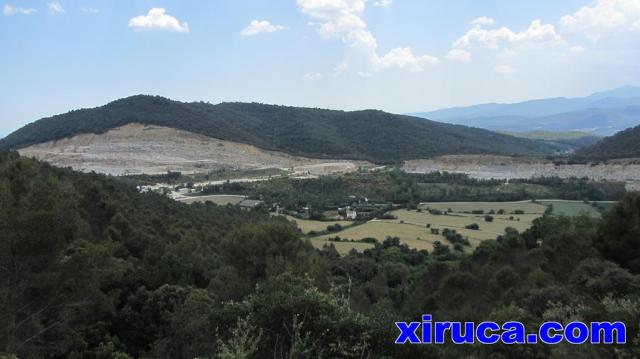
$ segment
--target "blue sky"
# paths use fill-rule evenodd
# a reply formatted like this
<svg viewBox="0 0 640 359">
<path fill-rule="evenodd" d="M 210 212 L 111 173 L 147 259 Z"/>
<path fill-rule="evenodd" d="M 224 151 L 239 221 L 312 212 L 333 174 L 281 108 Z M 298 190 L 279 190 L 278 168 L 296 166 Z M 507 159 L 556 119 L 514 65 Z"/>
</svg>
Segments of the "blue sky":
<svg viewBox="0 0 640 359">
<path fill-rule="evenodd" d="M 38 0 L 0 1 L 0 137 L 35 119 L 79 108 L 98 106 L 115 99 L 141 93 L 159 95 L 185 101 L 248 101 L 341 109 L 375 108 L 395 112 L 411 112 L 484 102 L 509 102 L 553 96 L 578 96 L 627 84 L 640 85 L 640 0 L 541 0 L 537 1 L 417 0 L 129 0 L 125 1 L 83 0 L 42 1 Z"/>
</svg>

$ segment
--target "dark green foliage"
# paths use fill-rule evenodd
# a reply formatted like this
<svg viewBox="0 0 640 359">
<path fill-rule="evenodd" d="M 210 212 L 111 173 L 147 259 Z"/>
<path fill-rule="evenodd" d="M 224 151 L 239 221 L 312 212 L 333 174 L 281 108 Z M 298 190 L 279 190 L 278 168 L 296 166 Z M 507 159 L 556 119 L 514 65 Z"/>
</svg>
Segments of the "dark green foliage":
<svg viewBox="0 0 640 359">
<path fill-rule="evenodd" d="M 626 269 L 634 264 L 602 248 L 621 248 L 612 240 L 623 237 L 624 250 L 633 251 L 638 228 L 639 194 L 629 195 L 602 220 L 589 217 L 544 216 L 523 234 L 509 228 L 495 240 L 482 242 L 470 255 L 456 249 L 463 245 L 454 230 L 446 233 L 457 242 L 447 246 L 437 241 L 432 252 L 412 250 L 392 236 L 380 242 L 370 239 L 374 248 L 340 257 L 332 244 L 317 252 L 301 238 L 291 222 L 261 212 L 204 204 L 185 205 L 152 193 L 140 194 L 125 182 L 94 174 L 81 174 L 56 168 L 9 153 L 0 153 L 0 344 L 0 352 L 17 353 L 20 358 L 123 358 L 356 358 L 491 358 L 638 357 L 640 276 Z M 409 346 L 392 344 L 398 333 L 394 321 L 416 321 L 426 312 L 439 321 L 521 321 L 534 330 L 543 320 L 572 321 L 625 321 L 629 345 L 542 346 L 470 345 Z"/>
<path fill-rule="evenodd" d="M 406 159 L 423 158 L 446 154 L 545 154 L 554 152 L 553 146 L 544 146 L 535 141 L 513 137 L 475 128 L 439 123 L 408 116 L 398 115 L 372 110 L 349 112 L 319 109 L 266 105 L 254 103 L 224 103 L 216 105 L 201 102 L 185 103 L 170 100 L 165 98 L 139 95 L 115 101 L 98 108 L 77 110 L 37 121 L 22 128 L 0 141 L 0 149 L 16 149 L 35 144 L 85 133 L 102 133 L 125 124 L 138 123 L 176 128 L 216 138 L 250 144 L 264 149 L 283 151 L 291 154 L 322 158 L 340 158 L 369 160 L 375 162 L 394 162 Z"/>
<path fill-rule="evenodd" d="M 604 257 L 609 259 L 628 269 L 633 273 L 637 274 L 640 273 L 640 192 L 635 192 L 630 194 L 626 197 L 614 207 L 606 213 L 598 231 L 595 244 Z"/>
<path fill-rule="evenodd" d="M 470 244 L 468 238 L 463 236 L 455 230 L 444 228 L 442 231 L 442 235 L 451 243 L 455 245 L 469 246 Z M 432 230 L 433 235 L 434 234 L 440 234 L 439 230 L 435 229 L 437 230 Z M 466 228 L 469 229 L 473 229 L 471 228 Z"/>
<path fill-rule="evenodd" d="M 573 157 L 577 159 L 588 160 L 600 160 L 626 158 L 633 158 L 640 157 L 640 125 L 620 132 L 610 137 L 606 137 L 595 144 L 581 149 L 576 152 Z"/>
<path fill-rule="evenodd" d="M 243 298 L 254 290 L 255 283 L 282 272 L 299 274 L 314 272 L 309 266 L 315 255 L 311 245 L 300 240 L 293 224 L 258 212 L 200 204 L 188 206 L 156 194 L 140 194 L 132 187 L 101 175 L 76 173 L 21 158 L 17 154 L 0 152 L 0 269 L 3 279 L 0 283 L 0 318 L 2 350 L 17 353 L 26 358 L 50 357 L 101 358 L 123 353 L 136 357 L 146 353 L 161 352 L 168 358 L 190 358 L 211 351 L 215 342 L 215 319 L 212 308 L 227 300 Z"/>
</svg>

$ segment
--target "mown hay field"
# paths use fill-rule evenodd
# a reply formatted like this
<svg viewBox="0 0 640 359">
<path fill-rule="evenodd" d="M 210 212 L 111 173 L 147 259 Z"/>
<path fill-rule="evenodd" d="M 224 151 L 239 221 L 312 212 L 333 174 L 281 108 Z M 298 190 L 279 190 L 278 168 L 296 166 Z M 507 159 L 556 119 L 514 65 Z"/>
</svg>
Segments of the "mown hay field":
<svg viewBox="0 0 640 359">
<path fill-rule="evenodd" d="M 207 196 L 196 196 L 177 199 L 181 202 L 189 204 L 199 202 L 203 203 L 209 201 L 221 206 L 229 204 L 237 204 L 244 200 L 245 196 L 237 195 L 211 195 Z"/>
<path fill-rule="evenodd" d="M 312 231 L 319 232 L 326 231 L 328 226 L 338 224 L 343 227 L 351 226 L 352 222 L 346 221 L 322 221 L 310 220 L 295 218 L 291 216 L 285 216 L 288 220 L 296 222 L 297 226 L 301 229 L 303 233 L 307 234 Z"/>
<path fill-rule="evenodd" d="M 470 245 L 469 249 L 472 249 L 483 240 L 492 240 L 503 234 L 506 228 L 510 227 L 522 232 L 530 228 L 535 219 L 541 217 L 546 208 L 543 204 L 528 202 L 467 202 L 459 203 L 440 203 L 420 204 L 421 211 L 401 209 L 389 212 L 397 219 L 379 220 L 372 220 L 364 224 L 350 227 L 338 232 L 322 235 L 311 239 L 312 243 L 319 248 L 328 243 L 333 243 L 340 253 L 346 253 L 353 248 L 360 250 L 373 246 L 367 243 L 353 242 L 364 238 L 375 238 L 381 242 L 387 237 L 398 237 L 402 243 L 407 244 L 410 248 L 432 250 L 435 241 L 439 241 L 444 244 L 450 244 L 442 234 L 434 234 L 430 231 L 435 228 L 441 232 L 445 229 L 454 230 L 469 239 Z M 505 214 L 491 214 L 493 221 L 489 222 L 485 221 L 485 214 L 470 214 L 479 210 L 487 213 L 494 211 L 504 210 Z M 464 227 L 475 223 L 479 225 L 479 230 L 471 230 Z M 431 214 L 426 208 L 441 210 L 442 214 Z M 328 241 L 336 236 L 348 241 L 338 242 Z M 523 211 L 525 214 L 514 214 L 515 211 Z"/>
</svg>

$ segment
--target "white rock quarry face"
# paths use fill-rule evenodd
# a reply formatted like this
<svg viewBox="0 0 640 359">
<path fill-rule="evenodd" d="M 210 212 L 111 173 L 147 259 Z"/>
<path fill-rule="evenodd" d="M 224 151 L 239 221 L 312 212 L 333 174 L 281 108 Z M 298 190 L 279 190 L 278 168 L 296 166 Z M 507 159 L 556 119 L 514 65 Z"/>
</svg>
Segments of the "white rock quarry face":
<svg viewBox="0 0 640 359">
<path fill-rule="evenodd" d="M 585 177 L 595 180 L 624 181 L 640 181 L 640 165 L 637 160 L 619 160 L 593 164 L 561 164 L 557 165 L 550 161 L 540 158 L 523 158 L 483 155 L 458 155 L 454 156 L 443 156 L 432 159 L 405 161 L 404 170 L 417 173 L 427 173 L 435 171 L 443 171 L 467 174 L 474 178 L 487 179 L 504 179 L 542 177 L 550 177 L 555 176 L 563 178 L 576 177 L 580 178 Z"/>
<path fill-rule="evenodd" d="M 161 174 L 170 170 L 186 173 L 206 172 L 220 168 L 245 169 L 280 168 L 303 173 L 318 174 L 353 171 L 357 169 L 360 163 L 349 161 L 331 161 L 294 156 L 280 152 L 263 150 L 251 145 L 221 140 L 171 128 L 138 124 L 129 124 L 109 131 L 101 135 L 91 134 L 84 134 L 65 139 L 38 144 L 19 150 L 22 155 L 39 159 L 61 167 L 68 167 L 87 172 L 92 171 L 114 175 L 135 174 Z"/>
</svg>

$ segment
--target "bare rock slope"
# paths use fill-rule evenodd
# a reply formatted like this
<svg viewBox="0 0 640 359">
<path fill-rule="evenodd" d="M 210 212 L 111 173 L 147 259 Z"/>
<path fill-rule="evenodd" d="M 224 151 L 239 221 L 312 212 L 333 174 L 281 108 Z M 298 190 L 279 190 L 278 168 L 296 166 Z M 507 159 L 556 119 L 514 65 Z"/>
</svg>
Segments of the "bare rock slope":
<svg viewBox="0 0 640 359">
<path fill-rule="evenodd" d="M 417 173 L 426 173 L 434 171 L 441 171 L 465 173 L 472 177 L 486 179 L 491 178 L 500 179 L 546 177 L 559 177 L 563 178 L 576 177 L 585 177 L 595 180 L 620 181 L 640 181 L 640 162 L 636 159 L 612 160 L 603 162 L 584 164 L 557 164 L 544 158 L 528 157 L 516 157 L 481 155 L 452 155 L 428 159 L 405 161 L 404 170 Z"/>
<path fill-rule="evenodd" d="M 180 171 L 186 173 L 203 172 L 221 168 L 244 169 L 279 168 L 310 174 L 319 174 L 351 171 L 357 169 L 360 162 L 323 160 L 294 156 L 280 152 L 263 150 L 251 145 L 216 139 L 186 131 L 166 127 L 129 124 L 111 130 L 103 134 L 83 134 L 64 139 L 34 145 L 18 150 L 22 155 L 36 158 L 60 167 L 70 167 L 82 171 L 93 171 L 115 175 L 134 174 L 157 174 L 169 171 Z"/>
</svg>

